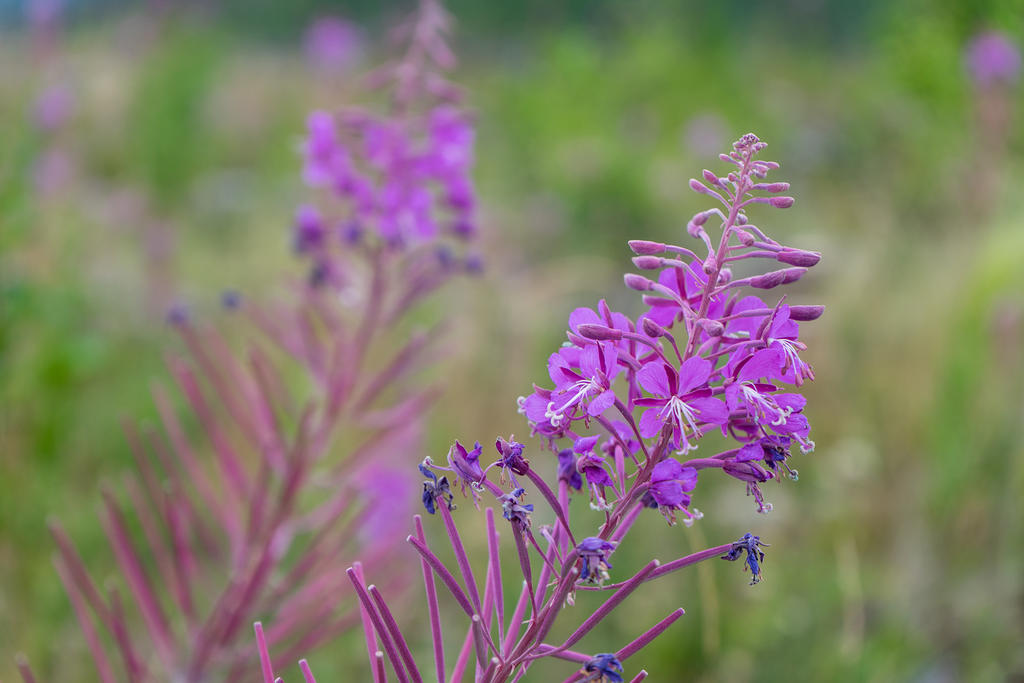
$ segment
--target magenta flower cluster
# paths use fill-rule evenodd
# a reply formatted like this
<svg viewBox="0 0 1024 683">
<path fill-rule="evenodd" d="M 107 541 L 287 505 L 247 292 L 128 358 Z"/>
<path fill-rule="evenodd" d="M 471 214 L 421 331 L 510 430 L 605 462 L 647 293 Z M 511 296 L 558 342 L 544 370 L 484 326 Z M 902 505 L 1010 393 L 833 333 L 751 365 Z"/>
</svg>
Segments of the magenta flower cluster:
<svg viewBox="0 0 1024 683">
<path fill-rule="evenodd" d="M 787 183 L 766 180 L 778 164 L 758 158 L 766 144 L 748 133 L 720 158 L 734 168 L 721 177 L 707 170 L 690 187 L 722 204 L 694 216 L 686 230 L 702 244 L 701 254 L 686 247 L 640 240 L 631 242 L 638 269 L 658 272 L 654 277 L 626 274 L 626 285 L 642 293 L 645 309 L 635 320 L 600 301 L 596 309 L 579 308 L 569 316 L 568 342 L 548 359 L 550 387 L 539 387 L 518 402 L 534 434 L 557 456 L 555 481 L 550 486 L 514 439 L 497 439 L 494 457 L 485 465 L 481 444 L 468 448 L 456 440 L 443 463 L 427 458 L 418 466 L 423 476 L 422 502 L 426 512 L 442 519 L 446 539 L 454 551 L 456 569 L 450 570 L 431 548 L 418 515 L 409 542 L 420 556 L 434 648 L 433 666 L 438 680 L 461 680 L 470 671 L 478 682 L 520 680 L 539 659 L 554 658 L 570 661 L 579 669 L 565 681 L 623 681 L 628 660 L 684 614 L 680 607 L 614 652 L 585 652 L 576 646 L 642 584 L 705 559 L 742 560 L 755 585 L 762 579 L 765 542 L 749 531 L 737 540 L 663 563 L 653 559 L 632 576 L 613 583 L 613 556 L 644 509 L 658 508 L 671 525 L 681 516 L 687 525 L 702 516 L 691 503 L 701 472 L 718 470 L 744 483 L 762 513 L 770 510 L 759 485 L 785 474 L 796 480 L 796 471 L 790 466 L 791 448 L 813 450 L 800 387 L 815 375 L 804 357 L 799 324 L 819 318 L 823 307 L 787 304 L 785 295 L 769 303 L 749 290 L 771 290 L 800 279 L 821 258 L 817 253 L 780 244 L 749 220 L 747 210 L 758 203 L 781 209 L 792 206 Z M 387 663 L 399 681 L 424 680 L 412 648 L 376 585 L 366 586 L 360 566 L 348 570 L 361 601 L 370 667 L 376 683 L 386 680 Z M 478 507 L 486 499 L 487 569 L 482 577 L 475 571 L 453 516 L 458 490 Z M 447 651 L 438 605 L 439 583 L 465 614 L 469 624 L 453 664 Z M 571 524 L 569 497 L 585 492 L 604 521 L 584 537 Z M 506 522 L 519 570 L 510 581 L 503 573 L 496 510 Z M 570 615 L 579 590 L 614 591 L 595 611 L 576 617 Z M 552 525 L 534 524 L 535 505 L 526 501 L 528 488 L 551 512 Z M 578 625 L 563 641 L 546 641 L 560 616 Z M 691 455 L 714 433 L 724 448 L 703 458 Z M 761 258 L 783 266 L 762 274 L 749 266 Z M 511 615 L 506 613 L 506 589 L 518 590 Z M 642 669 L 629 680 L 644 680 Z"/>
<path fill-rule="evenodd" d="M 371 82 L 392 88 L 393 109 L 387 113 L 353 109 L 340 112 L 314 111 L 307 120 L 308 134 L 303 146 L 305 182 L 325 194 L 322 204 L 299 206 L 293 226 L 293 245 L 296 251 L 311 258 L 313 282 L 343 281 L 339 259 L 355 250 L 380 249 L 416 254 L 419 269 L 430 267 L 446 272 L 480 269 L 479 256 L 463 253 L 476 234 L 475 197 L 471 173 L 473 167 L 475 131 L 471 116 L 459 106 L 460 90 L 444 78 L 443 71 L 453 65 L 453 57 L 443 38 L 450 20 L 436 2 L 424 2 L 421 7 L 410 48 L 401 62 L 376 71 Z"/>
<path fill-rule="evenodd" d="M 814 374 L 801 355 L 800 324 L 822 315 L 821 306 L 789 305 L 784 296 L 770 304 L 749 290 L 770 290 L 800 279 L 820 258 L 817 253 L 781 245 L 748 220 L 747 209 L 756 203 L 784 209 L 792 205 L 787 183 L 765 181 L 778 164 L 757 159 L 765 143 L 747 134 L 721 159 L 735 168 L 722 177 L 705 170 L 702 180 L 691 180 L 691 188 L 722 205 L 696 214 L 686 227 L 690 235 L 702 242 L 703 255 L 681 246 L 638 240 L 631 242 L 636 267 L 657 273 L 651 277 L 626 274 L 625 285 L 642 293 L 646 310 L 635 319 L 609 309 L 603 299 L 595 309 L 579 308 L 569 316 L 568 344 L 551 355 L 547 365 L 552 387 L 538 387 L 518 402 L 532 429 L 567 461 L 570 448 L 594 507 L 607 511 L 630 490 L 626 464 L 650 471 L 643 497 L 673 524 L 678 514 L 689 524 L 701 515 L 690 504 L 700 470 L 716 468 L 744 482 L 763 513 L 771 509 L 758 485 L 785 472 L 796 478 L 787 463 L 793 444 L 805 452 L 814 449 L 799 387 Z M 672 456 L 690 456 L 705 435 L 719 433 L 736 443 L 734 447 L 683 463 Z M 770 272 L 737 277 L 733 271 L 758 258 L 785 266 Z M 707 230 L 713 218 L 722 224 L 715 242 Z"/>
</svg>

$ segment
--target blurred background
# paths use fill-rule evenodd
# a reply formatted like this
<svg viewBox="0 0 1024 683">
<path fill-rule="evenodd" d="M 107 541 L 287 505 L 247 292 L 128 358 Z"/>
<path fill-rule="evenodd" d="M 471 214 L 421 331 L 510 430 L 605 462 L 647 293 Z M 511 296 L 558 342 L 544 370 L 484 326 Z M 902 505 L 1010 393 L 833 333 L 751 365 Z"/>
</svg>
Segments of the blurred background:
<svg viewBox="0 0 1024 683">
<path fill-rule="evenodd" d="M 619 2 L 572 0 L 505 3 L 450 0 L 468 103 L 478 113 L 478 177 L 487 275 L 445 289 L 440 304 L 453 314 L 451 385 L 435 410 L 430 437 L 439 456 L 451 442 L 528 432 L 514 402 L 535 381 L 546 383 L 545 357 L 562 341 L 568 312 L 606 296 L 613 309 L 639 314 L 640 299 L 620 284 L 629 263 L 628 238 L 685 241 L 685 220 L 705 206 L 686 184 L 743 132 L 758 133 L 798 201 L 792 210 L 761 216 L 762 226 L 781 242 L 823 252 L 824 259 L 790 296 L 790 303 L 824 303 L 828 313 L 805 330 L 817 381 L 807 389 L 816 452 L 796 458 L 801 480 L 765 486 L 775 512 L 761 517 L 736 481 L 703 479 L 694 503 L 707 517 L 691 529 L 669 528 L 652 512 L 615 560 L 623 572 L 654 555 L 683 554 L 754 531 L 770 543 L 765 582 L 751 589 L 736 565 L 712 562 L 645 588 L 592 643 L 626 641 L 678 604 L 688 612 L 643 658 L 654 680 L 1024 681 L 1024 288 L 1024 96 L 1012 55 L 1024 42 L 1024 3 L 1019 0 Z M 112 566 L 97 514 L 100 483 L 117 480 L 132 462 L 118 423 L 123 416 L 151 418 L 150 383 L 165 376 L 162 356 L 179 345 L 163 320 L 169 305 L 187 301 L 194 315 L 217 322 L 225 288 L 258 300 L 278 296 L 303 270 L 287 246 L 294 207 L 305 199 L 297 151 L 308 110 L 342 106 L 357 97 L 357 75 L 388 54 L 382 36 L 411 2 L 232 1 L 127 3 L 110 0 L 1 1 L 0 10 L 0 679 L 14 680 L 13 653 L 23 649 L 44 681 L 93 681 L 95 672 L 53 567 L 46 518 L 59 516 L 99 574 Z M 354 665 L 341 643 L 309 657 L 326 679 Z"/>
</svg>

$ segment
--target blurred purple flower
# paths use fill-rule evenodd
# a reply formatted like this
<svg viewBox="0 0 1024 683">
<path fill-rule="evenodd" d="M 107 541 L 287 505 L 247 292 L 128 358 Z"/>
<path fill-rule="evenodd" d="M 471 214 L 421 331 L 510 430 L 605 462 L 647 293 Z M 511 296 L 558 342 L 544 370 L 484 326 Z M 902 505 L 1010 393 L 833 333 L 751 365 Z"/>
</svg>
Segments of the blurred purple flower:
<svg viewBox="0 0 1024 683">
<path fill-rule="evenodd" d="M 347 71 L 358 62 L 363 52 L 363 42 L 360 30 L 355 24 L 339 17 L 325 16 L 314 20 L 307 29 L 304 40 L 304 50 L 308 61 L 312 67 L 327 72 Z"/>
<path fill-rule="evenodd" d="M 1021 67 L 1021 56 L 1019 48 L 1006 34 L 995 31 L 989 31 L 979 34 L 967 44 L 965 55 L 965 62 L 970 75 L 976 84 L 982 87 L 987 87 L 998 84 L 1012 84 L 1017 81 Z"/>
<path fill-rule="evenodd" d="M 47 87 L 36 99 L 33 108 L 33 121 L 38 128 L 46 132 L 52 132 L 63 126 L 74 112 L 74 97 L 70 88 L 62 84 Z"/>
</svg>

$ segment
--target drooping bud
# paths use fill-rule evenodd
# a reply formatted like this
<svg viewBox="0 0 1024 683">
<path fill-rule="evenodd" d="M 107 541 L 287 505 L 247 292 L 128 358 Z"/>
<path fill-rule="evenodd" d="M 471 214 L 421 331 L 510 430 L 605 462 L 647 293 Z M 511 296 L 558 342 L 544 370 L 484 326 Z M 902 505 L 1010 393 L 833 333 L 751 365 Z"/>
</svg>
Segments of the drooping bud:
<svg viewBox="0 0 1024 683">
<path fill-rule="evenodd" d="M 710 336 L 715 337 L 721 336 L 724 332 L 724 325 L 719 321 L 707 318 L 698 320 L 698 323 L 704 331 L 706 333 Z"/>
<path fill-rule="evenodd" d="M 663 243 L 645 240 L 630 240 L 628 243 L 629 247 L 638 255 L 654 255 L 662 253 L 666 251 L 666 245 Z"/>
<path fill-rule="evenodd" d="M 642 255 L 644 256 L 637 256 L 632 259 L 633 262 L 638 268 L 646 270 L 654 270 L 660 268 L 662 264 L 662 259 L 656 256 Z"/>
<path fill-rule="evenodd" d="M 826 308 L 822 305 L 795 305 L 789 307 L 789 311 L 790 319 L 796 321 L 811 321 L 820 317 Z"/>
<path fill-rule="evenodd" d="M 731 269 L 727 267 L 723 267 L 719 272 L 718 283 L 719 285 L 723 285 L 731 281 L 733 274 Z"/>
<path fill-rule="evenodd" d="M 780 262 L 795 266 L 806 267 L 811 267 L 815 265 L 819 262 L 821 257 L 820 253 L 797 249 L 785 248 L 776 254 L 776 260 Z"/>
<path fill-rule="evenodd" d="M 772 197 L 769 201 L 769 203 L 772 207 L 783 209 L 790 208 L 794 202 L 794 198 L 787 196 L 780 196 L 776 197 Z"/>
<path fill-rule="evenodd" d="M 622 331 L 617 329 L 608 327 L 604 325 L 591 323 L 582 323 L 577 326 L 577 331 L 579 335 L 587 339 L 598 341 L 616 341 L 622 339 Z"/>
<path fill-rule="evenodd" d="M 642 329 L 647 336 L 654 337 L 660 337 L 666 334 L 665 328 L 649 318 L 645 317 L 642 320 Z"/>
<path fill-rule="evenodd" d="M 761 183 L 753 185 L 752 189 L 765 191 L 775 193 L 787 191 L 790 187 L 789 182 L 776 182 L 774 183 Z"/>
<path fill-rule="evenodd" d="M 735 228 L 734 232 L 741 244 L 748 247 L 753 245 L 755 239 L 753 235 L 745 230 L 739 228 Z"/>
<path fill-rule="evenodd" d="M 695 225 L 699 226 L 703 226 L 706 222 L 711 212 L 704 211 L 706 212 L 699 212 L 692 217 L 691 222 Z M 695 180 L 690 182 L 696 182 Z"/>
<path fill-rule="evenodd" d="M 636 291 L 649 291 L 653 288 L 655 283 L 645 277 L 632 273 L 624 274 L 624 282 L 627 287 Z"/>
<path fill-rule="evenodd" d="M 710 253 L 703 263 L 702 266 L 704 273 L 709 275 L 713 273 L 717 267 L 717 263 L 714 255 Z"/>
<path fill-rule="evenodd" d="M 706 182 L 716 186 L 721 186 L 722 184 L 720 179 L 713 173 L 709 170 L 705 169 L 701 172 Z"/>
<path fill-rule="evenodd" d="M 750 279 L 750 285 L 755 288 L 765 289 L 769 289 L 798 280 L 806 271 L 806 268 L 789 268 L 769 272 L 759 276 L 756 276 Z"/>
<path fill-rule="evenodd" d="M 690 179 L 689 183 L 689 187 L 694 191 L 703 194 L 713 194 L 713 191 L 698 180 L 696 179 Z"/>
</svg>

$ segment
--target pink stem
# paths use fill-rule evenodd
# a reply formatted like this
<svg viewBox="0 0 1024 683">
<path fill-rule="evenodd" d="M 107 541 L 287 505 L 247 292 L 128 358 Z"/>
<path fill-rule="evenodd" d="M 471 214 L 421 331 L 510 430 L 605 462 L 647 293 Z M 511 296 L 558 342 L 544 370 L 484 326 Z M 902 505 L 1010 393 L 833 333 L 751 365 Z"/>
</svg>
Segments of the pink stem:
<svg viewBox="0 0 1024 683">
<path fill-rule="evenodd" d="M 430 566 L 426 560 L 421 557 L 421 567 L 427 599 L 434 653 L 435 665 L 438 683 L 444 683 L 444 673 L 445 669 L 443 639 L 436 588 Z M 425 545 L 425 537 L 422 524 L 422 519 L 420 515 L 415 515 L 414 520 L 416 535 L 419 541 Z"/>
</svg>

